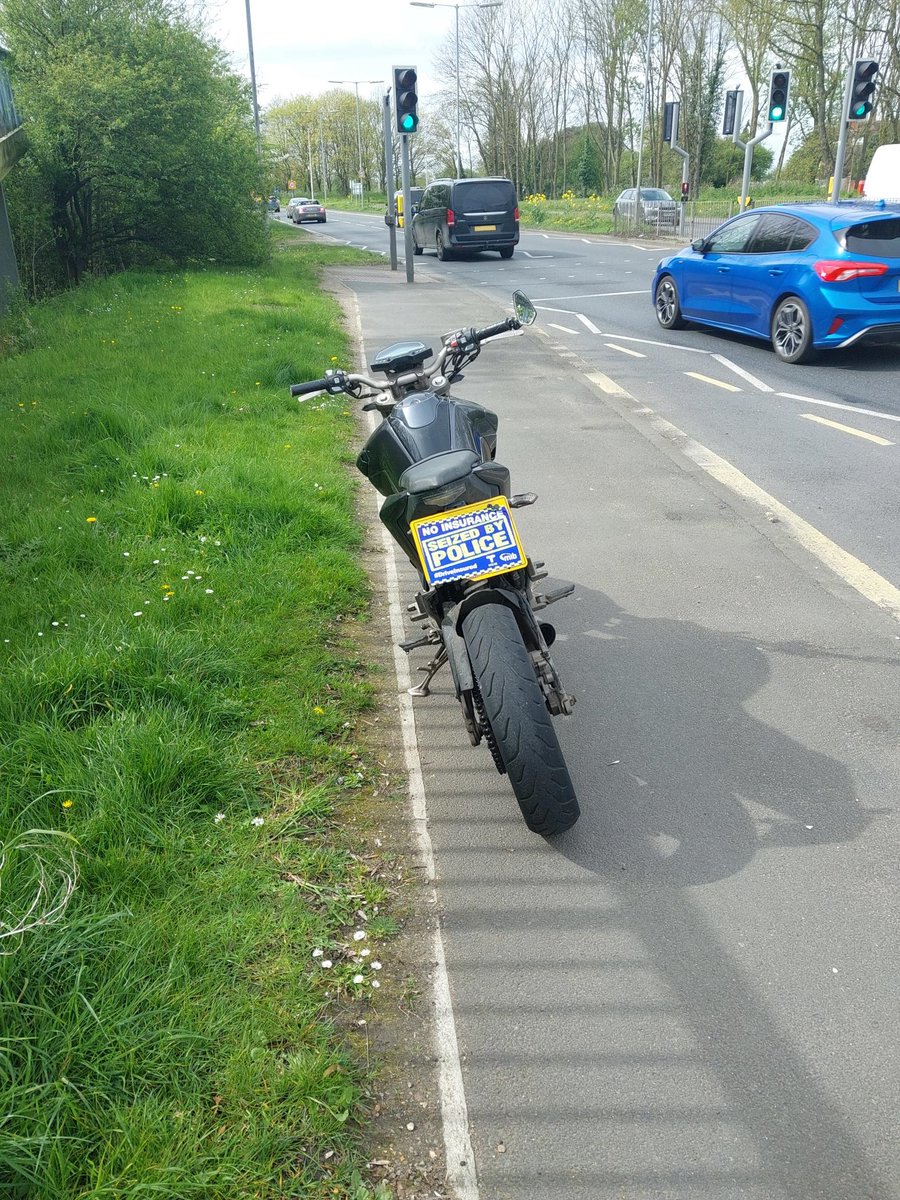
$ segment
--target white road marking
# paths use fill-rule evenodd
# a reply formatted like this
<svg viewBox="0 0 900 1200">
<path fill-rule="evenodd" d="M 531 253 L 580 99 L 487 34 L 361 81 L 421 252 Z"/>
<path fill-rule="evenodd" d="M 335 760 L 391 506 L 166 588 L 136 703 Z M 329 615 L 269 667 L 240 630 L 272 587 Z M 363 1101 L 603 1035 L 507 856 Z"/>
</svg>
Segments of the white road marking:
<svg viewBox="0 0 900 1200">
<path fill-rule="evenodd" d="M 663 250 L 659 247 L 649 247 L 645 245 L 640 245 L 629 243 L 627 245 L 637 250 L 663 255 Z"/>
<path fill-rule="evenodd" d="M 586 316 L 580 313 L 573 313 L 592 333 L 600 335 L 601 331 Z"/>
<path fill-rule="evenodd" d="M 762 392 L 771 393 L 774 389 L 750 373 L 739 366 L 723 355 L 713 353 L 711 356 L 714 360 L 731 370 L 740 377 Z"/>
<path fill-rule="evenodd" d="M 547 323 L 550 327 L 572 335 L 579 335 L 580 331 L 550 322 Z"/>
<path fill-rule="evenodd" d="M 736 386 L 696 372 L 684 372 L 684 374 L 695 379 L 731 392 L 737 393 L 743 390 Z"/>
<path fill-rule="evenodd" d="M 839 546 L 756 484 L 726 460 L 687 435 L 680 428 L 658 416 L 653 415 L 648 419 L 652 428 L 703 470 L 737 495 L 762 509 L 770 521 L 775 516 L 787 533 L 853 589 L 900 622 L 900 590 L 861 561 Z M 604 391 L 634 400 L 629 393 L 604 376 L 599 377 L 616 390 L 603 386 L 594 373 L 587 373 L 586 378 Z"/>
<path fill-rule="evenodd" d="M 800 401 L 807 404 L 814 404 L 897 422 L 900 422 L 900 416 L 884 412 L 842 403 L 824 400 L 787 393 L 775 393 L 780 397 Z"/>
<path fill-rule="evenodd" d="M 480 1200 L 474 1153 L 470 1138 L 467 1108 L 444 946 L 439 922 L 435 920 L 431 950 L 436 1050 L 447 1180 L 457 1200 Z M 407 690 L 412 684 L 408 659 L 397 644 L 405 637 L 394 543 L 385 527 L 381 525 L 395 668 L 399 691 L 398 698 L 405 763 L 408 774 L 411 812 L 418 850 L 434 911 L 438 911 L 435 862 L 428 824 L 427 802 L 411 697 Z M 357 341 L 363 347 L 362 327 L 358 302 L 354 296 Z M 373 430 L 378 423 L 374 413 L 369 413 L 369 425 Z M 376 515 L 381 499 L 373 492 Z"/>
<path fill-rule="evenodd" d="M 534 259 L 550 259 L 554 257 L 553 255 L 532 254 L 526 250 L 523 249 L 522 252 L 525 256 Z"/>
<path fill-rule="evenodd" d="M 801 417 L 857 437 L 868 440 L 882 446 L 891 446 L 896 444 L 884 438 L 828 419 L 815 414 L 803 413 Z"/>
<path fill-rule="evenodd" d="M 539 303 L 546 300 L 568 300 L 590 298 L 606 298 L 620 296 L 650 294 L 646 288 L 636 290 L 595 293 L 571 295 L 561 295 L 546 297 L 533 301 L 535 303 Z"/>
<path fill-rule="evenodd" d="M 616 350 L 624 354 L 639 358 L 646 358 L 647 356 L 640 352 L 635 351 L 629 348 L 612 343 L 605 343 L 608 348 Z"/>
</svg>

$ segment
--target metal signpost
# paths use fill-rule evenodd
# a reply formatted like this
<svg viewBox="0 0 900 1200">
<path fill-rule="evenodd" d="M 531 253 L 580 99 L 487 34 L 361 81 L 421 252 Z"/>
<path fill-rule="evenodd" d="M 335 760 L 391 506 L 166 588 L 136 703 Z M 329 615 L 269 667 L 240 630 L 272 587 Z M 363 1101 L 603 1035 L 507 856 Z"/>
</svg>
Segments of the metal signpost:
<svg viewBox="0 0 900 1200">
<path fill-rule="evenodd" d="M 401 175 L 403 198 L 404 226 L 404 247 L 406 266 L 406 279 L 409 284 L 414 281 L 412 221 L 410 185 L 409 134 L 403 133 L 401 137 Z"/>
<path fill-rule="evenodd" d="M 762 132 L 746 143 L 740 138 L 743 93 L 738 89 L 735 100 L 733 143 L 743 148 L 745 155 L 740 202 L 741 212 L 746 208 L 749 189 L 753 152 L 753 148 L 771 135 L 773 131 L 773 124 L 771 120 L 767 122 Z"/>
<path fill-rule="evenodd" d="M 689 153 L 677 144 L 680 120 L 680 102 L 671 102 L 671 126 L 666 128 L 664 140 L 668 142 L 672 150 L 682 158 L 682 175 L 680 221 L 680 232 L 684 234 L 686 207 L 689 189 Z M 665 109 L 669 109 L 668 103 Z"/>
<path fill-rule="evenodd" d="M 391 123 L 391 93 L 388 89 L 383 98 L 383 129 L 385 164 L 385 175 L 387 198 L 387 221 L 389 233 L 390 261 L 392 271 L 396 271 L 398 267 L 397 252 L 396 223 L 397 217 L 393 181 L 393 145 Z"/>
</svg>

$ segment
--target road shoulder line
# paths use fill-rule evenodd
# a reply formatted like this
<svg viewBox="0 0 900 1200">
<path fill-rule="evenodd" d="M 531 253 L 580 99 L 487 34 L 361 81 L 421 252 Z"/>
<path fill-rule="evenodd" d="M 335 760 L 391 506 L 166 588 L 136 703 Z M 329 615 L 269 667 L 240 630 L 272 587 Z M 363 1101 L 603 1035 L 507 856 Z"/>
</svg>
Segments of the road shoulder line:
<svg viewBox="0 0 900 1200">
<path fill-rule="evenodd" d="M 394 542 L 379 518 L 380 496 L 372 489 L 373 515 L 382 537 L 393 655 L 398 687 L 398 706 L 415 842 L 425 877 L 424 881 L 435 916 L 432 944 L 432 996 L 434 1008 L 434 1044 L 436 1053 L 447 1181 L 455 1200 L 480 1200 L 474 1152 L 469 1133 L 468 1113 L 444 946 L 440 925 L 434 854 L 428 826 L 427 801 L 412 702 L 408 689 L 412 684 L 408 659 L 399 646 L 405 635 Z M 348 289 L 352 302 L 355 328 L 354 335 L 360 354 L 364 345 L 360 308 L 356 293 Z M 369 428 L 374 428 L 380 418 L 369 412 Z"/>
<path fill-rule="evenodd" d="M 864 563 L 838 545 L 755 483 L 730 463 L 651 410 L 641 416 L 659 435 L 701 469 L 734 494 L 761 510 L 768 521 L 780 523 L 789 536 L 850 587 L 900 623 L 900 590 Z M 634 397 L 608 377 L 598 372 L 585 372 L 585 378 L 602 393 L 634 401 Z M 634 410 L 620 414 L 627 419 L 634 419 Z"/>
</svg>

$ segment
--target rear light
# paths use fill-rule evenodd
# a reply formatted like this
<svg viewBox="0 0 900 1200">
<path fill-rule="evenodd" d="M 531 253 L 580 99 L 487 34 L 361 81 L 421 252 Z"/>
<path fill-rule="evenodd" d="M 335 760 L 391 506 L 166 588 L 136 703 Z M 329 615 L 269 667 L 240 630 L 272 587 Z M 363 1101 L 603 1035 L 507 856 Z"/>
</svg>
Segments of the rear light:
<svg viewBox="0 0 900 1200">
<path fill-rule="evenodd" d="M 518 222 L 520 219 L 519 207 L 515 207 L 514 212 L 514 220 Z"/>
<path fill-rule="evenodd" d="M 886 263 L 839 260 L 822 260 L 815 263 L 813 269 L 820 279 L 825 282 L 841 282 L 864 277 L 877 277 L 885 274 L 890 269 Z"/>
<path fill-rule="evenodd" d="M 455 215 L 453 210 L 447 209 L 447 223 L 448 227 L 455 225 Z"/>
</svg>

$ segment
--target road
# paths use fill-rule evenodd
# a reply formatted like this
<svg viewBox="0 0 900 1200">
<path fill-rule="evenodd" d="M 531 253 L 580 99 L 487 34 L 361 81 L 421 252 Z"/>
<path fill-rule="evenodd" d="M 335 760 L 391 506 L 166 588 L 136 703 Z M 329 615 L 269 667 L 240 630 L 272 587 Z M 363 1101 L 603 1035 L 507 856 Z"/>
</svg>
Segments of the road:
<svg viewBox="0 0 900 1200">
<path fill-rule="evenodd" d="M 828 564 L 828 542 L 800 544 L 787 512 L 815 506 L 814 481 L 834 476 L 814 515 L 861 565 L 896 573 L 896 542 L 877 504 L 896 450 L 801 418 L 819 410 L 861 429 L 893 429 L 886 419 L 791 402 L 768 350 L 696 333 L 661 338 L 642 295 L 656 250 L 526 235 L 515 259 L 442 264 L 419 258 L 414 288 L 398 276 L 350 271 L 367 356 L 397 337 L 430 340 L 460 324 L 495 321 L 517 285 L 541 300 L 543 330 L 487 346 L 458 390 L 500 414 L 499 458 L 511 467 L 514 490 L 536 490 L 540 502 L 515 515 L 525 544 L 557 578 L 576 582 L 575 596 L 546 612 L 560 632 L 553 654 L 566 685 L 579 696 L 575 714 L 557 725 L 583 808 L 575 829 L 549 842 L 527 834 L 506 780 L 493 771 L 486 750 L 470 748 L 446 676 L 438 676 L 431 698 L 415 701 L 415 730 L 464 1091 L 448 1104 L 453 1194 L 466 1200 L 900 1200 L 900 1045 L 898 1041 L 896 898 L 900 624 L 863 594 L 848 563 Z M 374 220 L 331 218 L 329 231 L 383 248 Z M 832 399 L 828 381 L 849 364 L 799 370 L 810 399 Z M 891 416 L 893 402 L 870 383 L 866 406 Z M 739 471 L 770 494 L 771 505 L 736 486 Z M 416 590 L 413 569 L 399 563 L 402 599 Z M 736 474 L 720 473 L 703 445 L 727 456 Z M 735 393 L 683 374 L 685 369 L 742 388 Z M 428 654 L 418 650 L 409 658 L 414 675 Z M 460 1123 L 473 1151 L 458 1152 Z M 763 392 L 734 366 L 773 388 Z"/>
<path fill-rule="evenodd" d="M 806 366 L 789 366 L 778 361 L 768 344 L 702 329 L 668 332 L 658 327 L 649 298 L 649 281 L 658 259 L 671 248 L 660 243 L 628 244 L 594 236 L 547 234 L 526 230 L 513 260 L 503 263 L 495 253 L 441 264 L 430 253 L 415 259 L 416 264 L 456 282 L 482 289 L 503 304 L 514 288 L 521 288 L 538 304 L 544 328 L 564 353 L 570 353 L 613 378 L 633 395 L 730 462 L 852 554 L 900 587 L 900 347 L 856 347 Z M 386 254 L 389 233 L 378 215 L 329 211 L 328 234 L 351 244 Z M 320 225 L 302 228 L 325 232 Z"/>
</svg>

